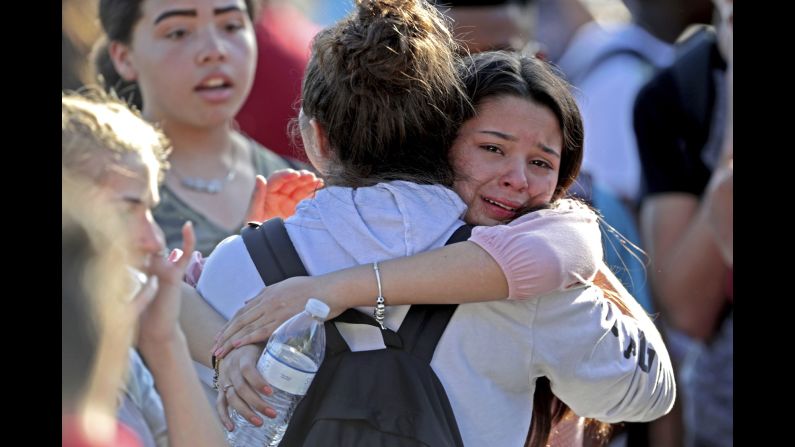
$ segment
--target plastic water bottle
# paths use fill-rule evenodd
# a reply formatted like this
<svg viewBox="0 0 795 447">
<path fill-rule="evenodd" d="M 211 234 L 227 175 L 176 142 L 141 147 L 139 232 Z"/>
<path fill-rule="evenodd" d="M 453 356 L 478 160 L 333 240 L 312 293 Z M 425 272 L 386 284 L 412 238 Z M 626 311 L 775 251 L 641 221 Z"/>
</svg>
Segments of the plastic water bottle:
<svg viewBox="0 0 795 447">
<path fill-rule="evenodd" d="M 227 439 L 232 447 L 250 447 L 277 446 L 282 439 L 294 410 L 307 391 L 324 357 L 326 340 L 323 322 L 329 314 L 329 307 L 319 299 L 311 298 L 306 303 L 305 310 L 283 323 L 272 335 L 257 364 L 257 368 L 272 388 L 273 392 L 271 396 L 262 395 L 263 399 L 276 411 L 277 415 L 274 419 L 258 414 L 264 423 L 258 427 L 253 425 L 232 409 L 231 418 L 236 428 L 227 434 Z"/>
</svg>

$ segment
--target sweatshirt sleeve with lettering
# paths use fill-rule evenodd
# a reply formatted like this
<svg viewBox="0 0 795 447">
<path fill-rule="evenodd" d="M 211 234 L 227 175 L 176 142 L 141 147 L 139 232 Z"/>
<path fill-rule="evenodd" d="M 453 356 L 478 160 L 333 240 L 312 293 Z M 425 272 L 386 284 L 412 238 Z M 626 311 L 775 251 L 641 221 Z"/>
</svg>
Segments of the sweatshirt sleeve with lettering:
<svg viewBox="0 0 795 447">
<path fill-rule="evenodd" d="M 538 299 L 538 312 L 533 322 L 533 351 L 531 355 L 537 368 L 536 375 L 549 377 L 553 393 L 569 406 L 576 414 L 611 423 L 621 421 L 651 421 L 669 412 L 675 400 L 675 380 L 671 360 L 657 328 L 638 303 L 630 296 L 623 299 L 633 316 L 623 314 L 614 303 L 604 297 L 599 287 L 586 287 L 586 292 L 573 299 L 565 293 L 548 295 Z"/>
</svg>

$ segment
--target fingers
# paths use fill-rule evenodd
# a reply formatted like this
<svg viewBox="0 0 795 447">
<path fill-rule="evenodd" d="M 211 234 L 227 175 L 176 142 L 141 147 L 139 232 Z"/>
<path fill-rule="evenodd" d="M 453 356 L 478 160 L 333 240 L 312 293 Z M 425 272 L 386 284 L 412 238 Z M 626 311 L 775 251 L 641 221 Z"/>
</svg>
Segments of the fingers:
<svg viewBox="0 0 795 447">
<path fill-rule="evenodd" d="M 276 217 L 287 218 L 294 214 L 297 203 L 313 194 L 316 189 L 324 184 L 322 180 L 317 178 L 314 173 L 306 170 L 297 171 L 293 170 L 282 170 L 275 173 L 269 177 L 267 195 L 262 206 L 264 218 Z"/>
<path fill-rule="evenodd" d="M 234 385 L 225 389 L 227 391 L 219 390 L 223 393 L 228 405 L 238 412 L 239 415 L 255 426 L 260 426 L 264 422 L 260 416 L 253 410 L 246 403 L 238 394 L 238 388 Z"/>
<path fill-rule="evenodd" d="M 255 425 L 261 425 L 262 420 L 254 411 L 243 399 L 239 393 L 247 393 L 243 391 L 249 387 L 241 373 L 241 365 L 247 357 L 256 358 L 256 349 L 250 349 L 245 353 L 241 353 L 237 356 L 222 363 L 221 372 L 218 383 L 219 383 L 218 396 L 216 400 L 216 409 L 223 424 L 229 430 L 235 427 L 229 415 L 229 406 L 236 410 L 241 416 L 250 422 Z M 251 359 L 246 362 L 251 365 Z"/>
<path fill-rule="evenodd" d="M 229 326 L 221 335 L 220 340 L 224 342 L 228 340 L 233 335 L 245 327 L 252 324 L 256 324 L 258 319 L 266 317 L 260 312 L 259 308 L 253 308 L 243 313 L 243 314 L 231 321 Z"/>
<path fill-rule="evenodd" d="M 284 182 L 278 189 L 279 193 L 287 196 L 294 197 L 296 190 L 309 188 L 314 192 L 314 187 L 319 179 L 311 172 L 306 170 L 296 171 L 296 176 L 290 181 Z"/>
<path fill-rule="evenodd" d="M 318 177 L 313 173 L 309 171 L 301 171 L 306 173 L 306 187 L 309 189 L 313 190 L 313 191 L 324 187 L 325 183 L 323 179 Z"/>
<path fill-rule="evenodd" d="M 195 247 L 195 235 L 192 222 L 188 221 L 183 224 L 182 230 L 183 240 L 183 249 L 173 249 L 168 258 L 152 257 L 149 270 L 152 275 L 158 276 L 163 284 L 168 284 L 181 282 L 192 256 L 188 255 L 192 253 Z"/>
<path fill-rule="evenodd" d="M 229 325 L 229 321 L 216 335 L 214 339 L 214 343 L 211 349 L 212 354 L 218 357 L 219 355 L 219 349 L 223 342 L 222 336 L 226 330 Z"/>
<path fill-rule="evenodd" d="M 231 406 L 243 417 L 254 425 L 258 426 L 262 424 L 263 420 L 257 412 L 268 417 L 275 417 L 275 411 L 269 407 L 260 394 L 272 394 L 272 390 L 264 379 L 257 370 L 252 360 L 247 357 L 241 361 L 240 373 L 236 374 L 230 374 L 230 379 L 228 383 L 232 385 L 226 392 L 227 403 Z"/>
<path fill-rule="evenodd" d="M 257 174 L 255 177 L 255 188 L 254 193 L 256 198 L 256 194 L 264 195 L 266 193 L 268 186 L 268 180 L 262 174 Z"/>
<path fill-rule="evenodd" d="M 281 194 L 289 194 L 295 187 L 303 185 L 307 183 L 315 183 L 318 179 L 312 171 L 304 170 L 299 171 L 290 169 L 288 170 L 282 170 L 274 172 L 269 178 L 269 192 L 273 193 L 277 192 Z"/>
<path fill-rule="evenodd" d="M 257 329 L 249 334 L 235 339 L 236 338 L 231 339 L 231 344 L 234 348 L 238 348 L 245 345 L 263 342 L 268 340 L 270 336 L 273 332 L 272 325 Z"/>
<path fill-rule="evenodd" d="M 325 182 L 324 179 L 317 177 L 315 183 L 316 187 L 319 189 L 325 186 Z"/>
<path fill-rule="evenodd" d="M 223 327 L 221 331 L 217 335 L 216 340 L 218 340 L 221 336 L 227 329 L 238 321 L 245 314 L 256 305 L 259 301 L 259 295 L 246 301 L 242 307 L 238 309 L 235 313 L 230 319 Z"/>
<path fill-rule="evenodd" d="M 249 220 L 264 220 L 271 217 L 277 216 L 285 218 L 293 214 L 295 205 L 304 198 L 311 196 L 317 188 L 324 186 L 324 182 L 316 177 L 314 173 L 307 170 L 296 171 L 291 169 L 277 171 L 271 174 L 267 181 L 267 188 L 264 188 L 264 192 L 255 192 L 255 197 L 252 201 L 251 209 L 249 213 Z M 258 219 L 251 219 L 254 215 Z"/>
<path fill-rule="evenodd" d="M 256 364 L 247 357 L 244 361 L 241 370 L 245 381 L 240 392 L 236 390 L 236 394 L 248 404 L 260 413 L 273 419 L 276 415 L 275 410 L 269 407 L 263 398 L 261 394 L 270 395 L 274 392 L 267 382 L 256 368 Z"/>
<path fill-rule="evenodd" d="M 291 169 L 282 170 L 276 171 L 269 176 L 268 181 L 269 186 L 267 192 L 272 195 L 279 194 L 284 194 L 284 188 L 289 187 L 295 182 L 300 180 L 301 176 L 301 172 Z"/>
<path fill-rule="evenodd" d="M 217 359 L 224 358 L 230 351 L 236 347 L 232 345 L 232 340 L 239 338 L 242 334 L 234 332 L 229 335 L 225 337 L 223 337 L 217 342 L 217 346 L 213 352 Z"/>
<path fill-rule="evenodd" d="M 212 350 L 213 353 L 220 347 L 222 343 L 228 340 L 228 336 L 224 338 L 224 334 L 230 333 L 230 327 L 238 322 L 242 317 L 245 314 L 251 309 L 257 305 L 261 300 L 260 297 L 265 289 L 264 286 L 257 296 L 246 301 L 243 307 L 237 310 L 230 320 L 226 322 L 219 332 L 216 335 L 214 339 L 214 344 Z"/>
<path fill-rule="evenodd" d="M 254 308 L 244 312 L 240 315 L 235 317 L 227 323 L 227 327 L 223 331 L 218 340 L 218 344 L 220 345 L 227 342 L 231 337 L 233 335 L 241 331 L 245 327 L 256 323 L 260 318 L 264 319 L 258 323 L 261 324 L 268 324 L 270 319 L 264 320 L 266 317 L 262 311 L 258 308 Z"/>
<path fill-rule="evenodd" d="M 214 339 L 214 343 L 211 352 L 217 357 L 219 357 L 219 348 L 228 340 L 224 336 L 229 328 L 242 313 L 242 308 L 236 312 L 236 313 L 222 328 L 216 335 Z"/>
<path fill-rule="evenodd" d="M 175 262 L 180 259 L 184 252 L 180 249 L 176 248 L 172 249 L 171 253 L 168 255 L 167 260 L 172 263 Z"/>
<path fill-rule="evenodd" d="M 158 288 L 158 277 L 154 275 L 150 275 L 141 289 L 136 293 L 131 302 L 135 315 L 140 315 L 148 305 L 155 298 Z"/>
<path fill-rule="evenodd" d="M 229 340 L 230 336 L 237 333 L 242 325 L 243 319 L 247 313 L 244 309 L 240 309 L 226 324 L 217 337 L 214 348 L 214 353 L 217 357 L 223 355 L 218 352 L 219 348 L 226 344 Z"/>
<path fill-rule="evenodd" d="M 217 359 L 222 359 L 230 352 L 235 348 L 230 341 L 226 341 L 219 344 L 219 346 L 214 350 L 214 354 Z"/>
<path fill-rule="evenodd" d="M 196 244 L 196 239 L 192 221 L 187 221 L 183 224 L 182 229 L 183 243 L 182 252 L 179 257 L 174 263 L 183 272 L 192 257 L 189 255 L 185 255 L 193 252 Z"/>
<path fill-rule="evenodd" d="M 250 199 L 249 209 L 246 216 L 246 221 L 255 221 L 260 222 L 264 220 L 266 199 L 269 187 L 268 181 L 263 175 L 257 175 L 255 179 L 255 185 L 251 200 Z"/>
<path fill-rule="evenodd" d="M 235 428 L 233 423 L 228 413 L 228 403 L 226 397 L 226 392 L 224 388 L 219 388 L 218 391 L 216 401 L 216 411 L 222 424 L 223 424 L 227 431 L 231 431 Z"/>
<path fill-rule="evenodd" d="M 272 321 L 263 325 L 255 327 L 248 326 L 243 328 L 239 331 L 230 335 L 227 339 L 215 352 L 216 358 L 222 358 L 234 349 L 238 348 L 245 345 L 257 343 L 266 342 L 275 329 L 276 325 Z"/>
<path fill-rule="evenodd" d="M 313 196 L 315 192 L 323 186 L 323 182 L 322 179 L 316 179 L 316 181 L 310 182 L 302 186 L 295 189 L 291 196 L 296 202 L 299 202 L 305 198 Z"/>
<path fill-rule="evenodd" d="M 280 169 L 272 172 L 268 177 L 269 182 L 275 181 L 279 181 L 285 178 L 289 178 L 297 176 L 300 174 L 300 171 L 290 168 L 286 168 L 284 169 Z"/>
</svg>

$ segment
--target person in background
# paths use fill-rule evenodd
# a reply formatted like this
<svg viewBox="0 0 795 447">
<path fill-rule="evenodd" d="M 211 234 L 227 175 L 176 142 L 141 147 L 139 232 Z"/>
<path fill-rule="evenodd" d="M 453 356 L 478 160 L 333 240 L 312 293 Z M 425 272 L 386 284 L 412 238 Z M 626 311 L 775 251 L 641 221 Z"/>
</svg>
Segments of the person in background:
<svg viewBox="0 0 795 447">
<path fill-rule="evenodd" d="M 282 158 L 235 129 L 234 119 L 252 87 L 257 56 L 252 18 L 256 13 L 252 0 L 183 1 L 179 0 L 100 0 L 99 18 L 105 33 L 104 45 L 97 46 L 97 61 L 108 88 L 113 88 L 116 80 L 123 80 L 141 97 L 143 116 L 151 122 L 159 123 L 171 142 L 170 166 L 160 190 L 161 201 L 154 210 L 155 218 L 165 233 L 167 247 L 175 248 L 181 244 L 181 225 L 188 220 L 194 223 L 198 250 L 206 256 L 217 243 L 232 234 L 236 234 L 246 221 L 262 218 L 256 201 L 252 202 L 256 188 L 282 190 L 283 185 L 290 183 L 290 194 L 300 191 L 306 197 L 321 185 L 313 173 L 303 170 L 284 170 L 298 166 Z"/>
<path fill-rule="evenodd" d="M 672 66 L 661 72 L 642 89 L 635 105 L 635 126 L 648 192 L 641 207 L 641 229 L 652 260 L 649 272 L 655 299 L 670 330 L 666 331 L 681 367 L 678 371 L 682 388 L 685 444 L 696 446 L 733 446 L 733 229 L 732 225 L 733 211 L 732 66 L 733 6 L 732 1 L 716 1 L 716 32 L 706 28 L 683 43 L 680 54 Z"/>
<path fill-rule="evenodd" d="M 191 361 L 185 338 L 177 319 L 180 312 L 180 288 L 189 257 L 179 252 L 169 260 L 165 258 L 162 232 L 152 218 L 151 208 L 158 203 L 158 184 L 164 175 L 168 142 L 162 133 L 120 101 L 99 91 L 89 91 L 84 94 L 65 94 L 62 98 L 62 155 L 64 196 L 62 204 L 64 213 L 115 224 L 91 250 L 119 250 L 124 256 L 111 262 L 100 261 L 108 276 L 97 274 L 86 278 L 99 284 L 83 284 L 85 291 L 74 285 L 75 275 L 81 274 L 80 262 L 76 270 L 65 270 L 65 280 L 72 281 L 64 290 L 64 304 L 73 312 L 91 315 L 93 305 L 100 310 L 100 327 L 93 378 L 88 390 L 89 402 L 96 394 L 102 404 L 97 414 L 114 415 L 135 433 L 142 446 L 220 446 L 225 442 L 222 432 L 205 398 Z M 194 237 L 190 223 L 182 227 L 185 254 L 193 251 Z M 94 303 L 83 310 L 70 294 L 91 295 Z M 63 259 L 87 253 L 76 247 L 63 247 Z M 85 436 L 101 435 L 103 429 L 79 424 Z M 116 282 L 120 269 L 128 287 L 120 289 Z M 81 351 L 81 347 L 65 346 L 66 350 Z M 78 331 L 71 321 L 64 326 Z M 91 291 L 95 286 L 107 297 Z"/>
<path fill-rule="evenodd" d="M 470 53 L 501 50 L 520 51 L 526 48 L 530 41 L 533 24 L 533 2 L 528 0 L 457 0 L 453 1 L 437 1 L 438 8 L 453 21 L 453 30 L 456 40 L 461 43 L 464 50 Z"/>
<path fill-rule="evenodd" d="M 123 266 L 128 258 L 118 242 L 126 241 L 125 234 L 119 231 L 121 224 L 101 214 L 111 208 L 98 203 L 88 206 L 81 196 L 78 201 L 76 182 L 64 171 L 62 196 L 62 447 L 142 447 L 139 436 L 127 425 L 116 418 L 118 389 L 128 363 L 126 353 L 132 337 L 132 318 L 124 316 L 129 306 L 122 297 L 130 292 L 130 278 Z"/>
<path fill-rule="evenodd" d="M 583 170 L 593 177 L 594 184 L 607 190 L 626 204 L 634 217 L 636 213 L 641 192 L 641 170 L 633 126 L 633 106 L 637 93 L 656 71 L 671 64 L 675 51 L 673 45 L 689 24 L 710 22 L 712 9 L 709 0 L 623 0 L 631 15 L 631 23 L 605 25 L 590 21 L 579 27 L 561 56 L 555 62 L 578 91 L 578 104 L 582 110 L 586 137 Z"/>
<path fill-rule="evenodd" d="M 253 84 L 247 99 L 236 116 L 236 120 L 241 130 L 265 147 L 269 148 L 279 155 L 307 163 L 306 155 L 300 147 L 296 147 L 290 137 L 288 126 L 289 122 L 298 116 L 298 104 L 303 74 L 309 59 L 309 49 L 312 37 L 322 28 L 304 16 L 293 4 L 293 0 L 261 0 L 260 10 L 254 22 L 258 55 Z"/>
</svg>

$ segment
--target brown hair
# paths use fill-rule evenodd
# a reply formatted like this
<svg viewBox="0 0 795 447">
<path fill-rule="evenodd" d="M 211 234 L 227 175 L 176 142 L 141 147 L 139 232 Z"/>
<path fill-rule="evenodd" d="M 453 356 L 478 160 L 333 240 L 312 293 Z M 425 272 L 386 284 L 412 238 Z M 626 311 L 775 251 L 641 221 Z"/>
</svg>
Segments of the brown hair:
<svg viewBox="0 0 795 447">
<path fill-rule="evenodd" d="M 462 77 L 470 100 L 476 107 L 486 100 L 500 96 L 515 96 L 527 99 L 546 107 L 556 116 L 561 127 L 563 142 L 559 175 L 552 201 L 562 198 L 579 173 L 583 156 L 584 133 L 581 114 L 568 84 L 553 66 L 536 58 L 505 51 L 493 51 L 474 54 L 464 59 Z M 475 112 L 471 112 L 464 120 L 471 118 Z"/>
<path fill-rule="evenodd" d="M 327 133 L 332 158 L 326 183 L 354 187 L 371 185 L 380 181 L 397 180 L 452 185 L 453 176 L 447 153 L 468 103 L 458 75 L 457 46 L 442 15 L 425 0 L 355 0 L 356 10 L 338 23 L 321 31 L 313 40 L 312 53 L 302 85 L 302 105 L 305 116 L 314 119 Z"/>
<path fill-rule="evenodd" d="M 563 197 L 578 175 L 583 159 L 584 132 L 581 114 L 571 91 L 571 87 L 563 78 L 559 71 L 549 64 L 536 58 L 506 51 L 481 52 L 466 58 L 461 75 L 469 98 L 476 108 L 485 101 L 499 96 L 516 96 L 546 107 L 556 116 L 561 129 L 563 143 L 559 175 L 551 201 L 555 202 Z M 544 376 L 536 380 L 531 423 L 526 445 L 530 447 L 542 447 L 547 445 L 552 426 L 574 412 L 553 394 L 549 380 Z M 597 443 L 605 443 L 610 432 L 610 424 L 587 418 L 588 434 L 597 434 Z M 546 204 L 521 211 L 523 213 L 550 207 Z M 464 118 L 469 119 L 474 116 L 474 112 Z"/>
</svg>

